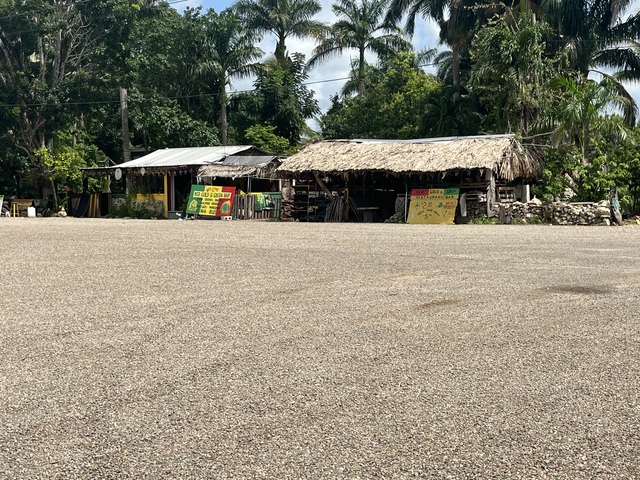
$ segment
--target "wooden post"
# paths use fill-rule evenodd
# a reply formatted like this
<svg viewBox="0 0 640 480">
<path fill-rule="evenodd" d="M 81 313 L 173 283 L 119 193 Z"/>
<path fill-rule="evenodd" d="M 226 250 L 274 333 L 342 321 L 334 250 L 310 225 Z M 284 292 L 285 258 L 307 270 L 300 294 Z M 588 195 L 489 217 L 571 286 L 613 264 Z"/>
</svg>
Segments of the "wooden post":
<svg viewBox="0 0 640 480">
<path fill-rule="evenodd" d="M 165 218 L 169 219 L 169 215 L 168 213 L 170 209 L 169 200 L 170 202 L 169 179 L 169 173 L 165 172 L 163 180 L 164 186 L 163 208 L 164 212 Z"/>
<path fill-rule="evenodd" d="M 408 211 L 408 179 L 409 178 L 405 177 L 405 193 L 404 212 L 404 222 L 407 223 Z"/>
<path fill-rule="evenodd" d="M 122 133 L 123 157 L 123 162 L 127 162 L 131 160 L 130 149 L 130 145 L 128 123 L 127 89 L 120 87 L 120 107 L 121 111 Z"/>
<path fill-rule="evenodd" d="M 530 190 L 530 186 L 529 184 L 525 184 L 523 180 L 523 197 L 522 201 L 525 203 L 528 203 L 531 199 Z"/>
<path fill-rule="evenodd" d="M 319 173 L 314 171 L 313 174 L 315 179 L 317 183 L 326 195 L 330 198 L 332 197 L 332 193 L 328 188 L 320 176 Z"/>
<path fill-rule="evenodd" d="M 496 193 L 495 177 L 492 169 L 486 169 L 486 177 L 485 177 L 488 182 L 487 191 L 487 217 L 493 217 L 494 215 L 493 208 L 492 208 L 495 201 Z"/>
</svg>

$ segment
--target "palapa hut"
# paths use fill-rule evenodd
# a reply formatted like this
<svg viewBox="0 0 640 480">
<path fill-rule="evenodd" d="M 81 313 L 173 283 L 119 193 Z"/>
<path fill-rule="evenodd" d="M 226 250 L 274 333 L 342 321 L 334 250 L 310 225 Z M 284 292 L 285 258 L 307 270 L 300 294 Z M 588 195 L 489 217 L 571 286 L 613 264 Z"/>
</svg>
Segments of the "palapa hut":
<svg viewBox="0 0 640 480">
<path fill-rule="evenodd" d="M 318 213 L 327 210 L 326 219 L 343 220 L 345 216 L 334 215 L 329 206 L 323 205 L 341 196 L 351 206 L 349 217 L 357 220 L 377 218 L 385 219 L 398 214 L 398 198 L 406 197 L 412 188 L 459 188 L 465 204 L 475 213 L 482 206 L 482 213 L 492 214 L 492 204 L 497 200 L 513 201 L 517 199 L 528 200 L 528 181 L 538 177 L 542 170 L 542 162 L 528 153 L 512 135 L 487 136 L 402 140 L 346 140 L 324 141 L 309 145 L 300 152 L 284 160 L 278 171 L 295 178 L 297 211 L 302 219 L 307 211 L 307 219 L 316 219 Z"/>
</svg>

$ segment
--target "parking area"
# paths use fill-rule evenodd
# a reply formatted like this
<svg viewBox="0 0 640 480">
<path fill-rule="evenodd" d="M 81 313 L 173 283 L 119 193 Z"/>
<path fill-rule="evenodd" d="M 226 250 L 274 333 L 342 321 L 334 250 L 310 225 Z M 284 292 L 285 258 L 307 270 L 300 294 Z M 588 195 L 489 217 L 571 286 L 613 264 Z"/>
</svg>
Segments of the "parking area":
<svg viewBox="0 0 640 480">
<path fill-rule="evenodd" d="M 463 225 L 455 226 L 194 221 L 149 221 L 57 218 L 0 218 L 0 478 L 636 478 L 640 476 L 640 227 L 588 227 Z"/>
</svg>

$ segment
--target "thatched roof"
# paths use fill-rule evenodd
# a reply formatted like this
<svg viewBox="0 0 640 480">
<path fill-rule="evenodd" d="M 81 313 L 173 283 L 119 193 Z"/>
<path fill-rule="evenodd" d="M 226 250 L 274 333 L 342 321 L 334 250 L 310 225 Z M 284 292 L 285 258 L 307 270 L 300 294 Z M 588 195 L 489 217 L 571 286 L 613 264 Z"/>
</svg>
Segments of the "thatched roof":
<svg viewBox="0 0 640 480">
<path fill-rule="evenodd" d="M 309 145 L 305 149 L 283 161 L 278 171 L 293 173 L 311 172 L 334 173 L 372 171 L 388 172 L 396 174 L 441 172 L 455 170 L 478 169 L 493 169 L 502 179 L 511 180 L 521 177 L 526 178 L 535 178 L 542 172 L 542 162 L 528 154 L 512 135 L 497 135 L 495 136 L 461 137 L 441 139 L 428 139 L 397 141 L 363 140 L 354 140 L 324 141 Z"/>
</svg>

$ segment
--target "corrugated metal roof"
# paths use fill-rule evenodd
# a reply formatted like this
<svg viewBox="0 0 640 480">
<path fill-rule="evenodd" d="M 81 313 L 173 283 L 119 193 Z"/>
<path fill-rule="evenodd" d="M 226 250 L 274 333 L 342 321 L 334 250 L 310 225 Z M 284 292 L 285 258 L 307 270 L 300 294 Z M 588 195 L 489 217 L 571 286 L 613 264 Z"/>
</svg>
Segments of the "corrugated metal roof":
<svg viewBox="0 0 640 480">
<path fill-rule="evenodd" d="M 255 147 L 248 145 L 242 145 L 238 146 L 225 146 L 203 147 L 177 148 L 172 148 L 155 151 L 145 156 L 116 166 L 118 168 L 153 168 L 191 166 L 198 166 L 218 162 L 228 156 L 232 155 L 253 149 Z"/>
</svg>

